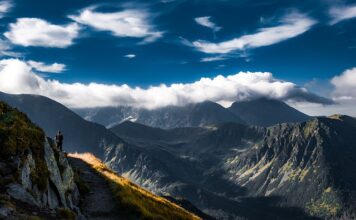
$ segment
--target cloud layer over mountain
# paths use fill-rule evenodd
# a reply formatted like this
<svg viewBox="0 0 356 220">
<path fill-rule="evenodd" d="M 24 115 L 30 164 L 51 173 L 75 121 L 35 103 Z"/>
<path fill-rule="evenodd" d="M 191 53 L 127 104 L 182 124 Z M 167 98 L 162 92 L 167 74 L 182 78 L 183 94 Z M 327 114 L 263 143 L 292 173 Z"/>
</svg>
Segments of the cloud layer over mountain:
<svg viewBox="0 0 356 220">
<path fill-rule="evenodd" d="M 251 99 L 261 97 L 268 97 L 283 100 L 291 100 L 325 104 L 331 104 L 330 100 L 318 96 L 309 92 L 305 89 L 297 86 L 293 83 L 275 79 L 271 73 L 265 72 L 242 72 L 225 77 L 220 75 L 213 78 L 203 78 L 192 83 L 180 83 L 168 85 L 162 84 L 158 86 L 150 86 L 149 88 L 131 87 L 125 84 L 121 85 L 111 85 L 95 83 L 86 84 L 78 83 L 62 83 L 56 80 L 46 79 L 35 73 L 33 69 L 27 62 L 16 59 L 5 59 L 0 61 L 0 91 L 11 93 L 26 93 L 44 95 L 60 102 L 70 107 L 91 107 L 106 106 L 127 105 L 136 107 L 155 108 L 171 105 L 183 105 L 187 103 L 201 102 L 207 100 L 226 103 L 241 100 Z"/>
</svg>

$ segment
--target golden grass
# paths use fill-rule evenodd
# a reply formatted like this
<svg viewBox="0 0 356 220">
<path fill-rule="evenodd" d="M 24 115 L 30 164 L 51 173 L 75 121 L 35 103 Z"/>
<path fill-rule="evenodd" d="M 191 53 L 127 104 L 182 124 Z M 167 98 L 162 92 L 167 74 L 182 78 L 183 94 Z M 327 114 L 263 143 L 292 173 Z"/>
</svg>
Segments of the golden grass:
<svg viewBox="0 0 356 220">
<path fill-rule="evenodd" d="M 112 191 L 118 203 L 120 210 L 125 210 L 128 214 L 133 216 L 137 219 L 160 219 L 164 220 L 168 219 L 173 220 L 200 219 L 200 218 L 164 198 L 158 196 L 144 189 L 124 178 L 118 175 L 104 164 L 100 160 L 90 153 L 79 154 L 75 153 L 76 154 L 68 154 L 69 157 L 80 159 L 88 164 L 105 178 L 109 182 Z"/>
</svg>

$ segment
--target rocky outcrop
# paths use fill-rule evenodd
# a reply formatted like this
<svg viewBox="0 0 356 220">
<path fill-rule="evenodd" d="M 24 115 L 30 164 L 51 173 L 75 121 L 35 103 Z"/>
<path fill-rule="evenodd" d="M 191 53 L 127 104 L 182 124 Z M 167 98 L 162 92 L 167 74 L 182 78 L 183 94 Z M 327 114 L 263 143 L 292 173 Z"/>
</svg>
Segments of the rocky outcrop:
<svg viewBox="0 0 356 220">
<path fill-rule="evenodd" d="M 75 212 L 79 217 L 81 214 L 78 207 L 79 201 L 79 191 L 75 182 L 74 172 L 69 164 L 65 154 L 57 149 L 50 138 L 45 138 L 44 132 L 34 124 L 22 113 L 8 106 L 4 103 L 0 102 L 0 218 L 22 218 L 28 214 L 47 218 L 53 214 L 55 218 L 58 209 L 66 210 L 66 212 Z"/>
<path fill-rule="evenodd" d="M 53 147 L 47 138 L 44 147 L 44 160 L 48 170 L 48 177 L 44 181 L 46 182 L 45 189 L 39 189 L 39 186 L 33 183 L 31 176 L 35 175 L 36 163 L 30 150 L 26 156 L 11 159 L 16 162 L 18 167 L 17 171 L 20 175 L 19 180 L 4 186 L 6 188 L 6 192 L 12 199 L 40 208 L 45 208 L 51 210 L 55 210 L 62 207 L 75 211 L 79 215 L 80 211 L 78 207 L 79 199 L 79 192 L 74 180 L 74 173 L 64 153 L 59 151 Z M 2 207 L 1 211 L 3 216 L 9 215 L 11 213 Z M 9 174 L 15 179 L 16 171 L 15 173 Z"/>
</svg>

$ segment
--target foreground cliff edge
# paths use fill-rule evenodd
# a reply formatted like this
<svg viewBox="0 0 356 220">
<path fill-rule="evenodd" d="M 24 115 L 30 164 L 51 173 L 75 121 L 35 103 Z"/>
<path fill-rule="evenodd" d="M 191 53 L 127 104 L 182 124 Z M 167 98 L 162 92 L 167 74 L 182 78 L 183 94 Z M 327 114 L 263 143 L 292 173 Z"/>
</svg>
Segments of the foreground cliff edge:
<svg viewBox="0 0 356 220">
<path fill-rule="evenodd" d="M 0 215 L 0 219 L 91 219 L 86 210 L 81 208 L 85 200 L 85 187 L 87 183 L 79 178 L 78 171 L 73 170 L 65 154 L 58 151 L 50 139 L 46 137 L 42 129 L 31 122 L 26 115 L 8 106 L 5 102 L 0 102 Z M 154 195 L 112 172 L 92 156 L 90 160 L 86 160 L 101 176 L 115 193 L 113 197 L 117 200 L 115 210 L 124 217 L 140 219 L 183 219 L 201 219 L 182 208 L 160 197 Z M 78 158 L 80 155 L 72 155 Z M 92 191 L 88 187 L 87 192 Z M 95 161 L 94 165 L 89 163 Z"/>
</svg>

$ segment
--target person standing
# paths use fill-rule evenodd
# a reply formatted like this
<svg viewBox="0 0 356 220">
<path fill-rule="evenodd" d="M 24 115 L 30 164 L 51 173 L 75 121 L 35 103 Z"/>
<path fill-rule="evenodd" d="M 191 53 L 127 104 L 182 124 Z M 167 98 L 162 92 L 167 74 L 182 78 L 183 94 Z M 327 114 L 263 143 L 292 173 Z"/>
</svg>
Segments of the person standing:
<svg viewBox="0 0 356 220">
<path fill-rule="evenodd" d="M 56 140 L 56 144 L 57 148 L 61 151 L 63 151 L 63 147 L 62 149 L 63 143 L 63 138 L 64 140 L 63 135 L 61 132 L 62 131 L 58 131 L 55 138 Z"/>
</svg>

